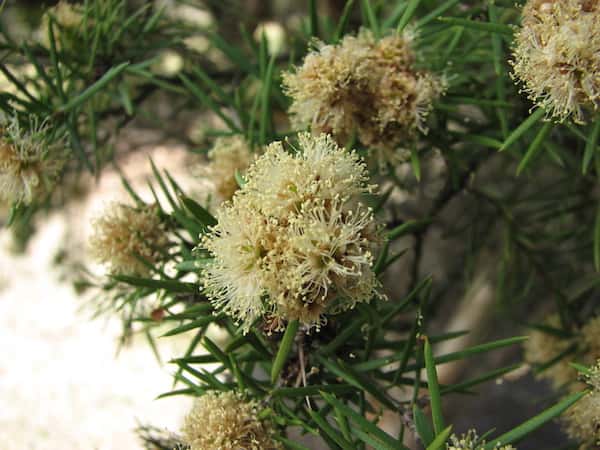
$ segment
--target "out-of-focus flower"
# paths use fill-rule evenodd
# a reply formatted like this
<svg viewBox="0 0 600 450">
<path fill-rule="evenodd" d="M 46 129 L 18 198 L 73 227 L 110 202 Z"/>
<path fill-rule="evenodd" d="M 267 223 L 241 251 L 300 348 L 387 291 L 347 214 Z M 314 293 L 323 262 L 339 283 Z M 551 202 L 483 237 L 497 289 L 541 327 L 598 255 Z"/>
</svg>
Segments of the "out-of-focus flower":
<svg viewBox="0 0 600 450">
<path fill-rule="evenodd" d="M 280 23 L 272 21 L 267 21 L 259 24 L 256 28 L 253 35 L 254 39 L 260 42 L 263 36 L 265 37 L 267 44 L 267 48 L 270 54 L 279 54 L 284 50 L 286 42 L 286 35 L 285 30 Z"/>
<path fill-rule="evenodd" d="M 522 10 L 522 25 L 516 36 L 512 63 L 515 77 L 523 83 L 524 90 L 532 101 L 546 110 L 549 115 L 561 121 L 570 117 L 576 122 L 584 123 L 586 109 L 597 110 L 600 106 L 600 3 L 596 1 L 582 0 L 530 0 Z"/>
<path fill-rule="evenodd" d="M 209 164 L 206 171 L 207 176 L 211 180 L 215 187 L 215 191 L 221 200 L 227 200 L 231 199 L 238 188 L 238 184 L 235 177 L 236 171 L 242 174 L 247 170 L 254 157 L 249 146 L 242 136 L 235 136 L 218 138 L 215 142 L 212 148 L 208 153 Z"/>
<path fill-rule="evenodd" d="M 586 450 L 597 449 L 600 444 L 600 359 L 585 377 L 585 381 L 592 389 L 590 392 L 576 403 L 563 414 L 564 425 L 565 429 L 569 436 L 580 443 L 580 450 Z"/>
<path fill-rule="evenodd" d="M 159 210 L 156 205 L 150 205 L 135 207 L 118 203 L 113 203 L 98 217 L 93 222 L 94 232 L 90 239 L 89 243 L 91 254 L 97 261 L 106 265 L 112 274 L 138 275 L 147 275 L 150 270 L 144 262 L 155 264 L 163 258 L 168 243 L 168 239 L 164 224 L 158 214 Z"/>
<path fill-rule="evenodd" d="M 398 158 L 398 149 L 407 149 L 414 140 L 418 131 L 427 132 L 426 119 L 432 108 L 432 102 L 445 91 L 445 79 L 415 68 L 416 55 L 413 49 L 413 37 L 411 33 L 396 34 L 377 40 L 369 30 L 362 30 L 357 36 L 347 36 L 337 45 L 319 44 L 317 50 L 308 54 L 299 68 L 283 75 L 284 88 L 293 101 L 290 110 L 294 127 L 300 128 L 310 127 L 314 133 L 331 133 L 340 144 L 346 143 L 355 135 L 365 145 L 374 151 L 381 165 Z"/>
<path fill-rule="evenodd" d="M 64 0 L 60 0 L 55 6 L 48 8 L 42 17 L 40 27 L 37 33 L 39 40 L 45 47 L 50 48 L 51 46 L 49 30 L 51 21 L 54 20 L 53 31 L 57 48 L 61 48 L 61 39 L 66 39 L 75 40 L 77 31 L 81 25 L 84 17 L 83 11 L 81 5 L 72 4 Z"/>
<path fill-rule="evenodd" d="M 185 443 L 193 450 L 278 450 L 283 448 L 278 442 L 273 439 L 274 430 L 270 424 L 258 418 L 259 404 L 253 401 L 246 401 L 239 395 L 233 392 L 225 392 L 219 393 L 209 392 L 197 399 L 191 411 L 185 419 L 182 430 Z"/>
<path fill-rule="evenodd" d="M 235 195 L 232 202 L 224 204 L 217 212 L 218 225 L 204 238 L 204 245 L 215 257 L 203 273 L 205 291 L 215 305 L 242 323 L 245 331 L 257 317 L 268 316 L 279 323 L 296 319 L 308 326 L 320 326 L 326 313 L 334 313 L 351 308 L 357 303 L 368 301 L 377 294 L 379 283 L 372 269 L 372 249 L 378 242 L 377 228 L 371 211 L 358 202 L 358 196 L 371 190 L 365 166 L 356 154 L 340 149 L 328 135 L 313 136 L 305 132 L 299 135 L 299 147 L 295 154 L 287 153 L 280 142 L 271 144 L 266 151 L 248 170 L 246 183 Z"/>
<path fill-rule="evenodd" d="M 484 450 L 485 448 L 486 441 L 479 438 L 475 430 L 470 430 L 466 433 L 459 436 L 455 435 L 451 435 L 450 441 L 446 445 L 446 450 Z M 494 447 L 495 450 L 517 450 L 511 445 L 501 445 L 499 444 Z"/>
<path fill-rule="evenodd" d="M 544 365 L 555 360 L 569 348 L 574 345 L 574 338 L 565 337 L 535 329 L 529 333 L 529 338 L 524 344 L 524 357 L 525 361 L 534 366 Z M 538 377 L 544 379 L 550 380 L 555 388 L 559 388 L 564 386 L 572 381 L 576 378 L 576 371 L 569 364 L 569 359 L 567 355 L 556 361 L 549 367 L 539 373 Z M 561 323 L 560 318 L 557 314 L 553 314 L 544 320 L 544 325 L 551 328 L 561 330 Z"/>
<path fill-rule="evenodd" d="M 56 141 L 50 137 L 48 125 L 31 118 L 27 126 L 20 124 L 16 116 L 10 119 L 2 119 L 0 126 L 0 199 L 9 202 L 20 202 L 28 204 L 37 199 L 42 199 L 45 195 L 49 194 L 65 163 L 64 154 L 60 147 L 62 142 L 60 139 Z"/>
</svg>

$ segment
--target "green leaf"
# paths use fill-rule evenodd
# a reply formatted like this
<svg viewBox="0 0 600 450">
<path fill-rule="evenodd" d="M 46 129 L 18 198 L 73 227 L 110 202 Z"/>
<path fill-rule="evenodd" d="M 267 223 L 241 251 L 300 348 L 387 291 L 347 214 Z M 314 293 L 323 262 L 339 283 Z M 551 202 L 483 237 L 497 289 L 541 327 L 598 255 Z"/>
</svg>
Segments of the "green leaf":
<svg viewBox="0 0 600 450">
<path fill-rule="evenodd" d="M 310 24 L 309 22 L 310 27 L 309 32 L 311 37 L 317 37 L 319 34 L 319 24 L 317 7 L 316 0 L 309 0 L 309 10 Z"/>
<path fill-rule="evenodd" d="M 375 37 L 378 38 L 380 37 L 380 30 L 378 22 L 375 13 L 371 4 L 370 0 L 362 0 L 362 8 L 365 13 L 371 29 Z"/>
<path fill-rule="evenodd" d="M 390 435 L 368 420 L 360 414 L 340 401 L 332 395 L 325 392 L 321 392 L 321 395 L 326 402 L 337 408 L 349 419 L 361 428 L 364 432 L 368 433 L 389 448 L 396 450 L 408 450 L 400 443 Z"/>
<path fill-rule="evenodd" d="M 504 445 L 514 443 L 543 425 L 547 422 L 557 417 L 587 394 L 587 391 L 582 391 L 571 395 L 557 404 L 548 409 L 523 423 L 512 430 L 504 434 L 497 438 L 492 440 L 484 446 L 484 450 L 493 450 L 499 445 Z"/>
<path fill-rule="evenodd" d="M 418 152 L 415 148 L 411 148 L 411 164 L 413 172 L 414 175 L 417 180 L 417 181 L 421 181 L 421 167 Z"/>
<path fill-rule="evenodd" d="M 493 33 L 497 33 L 509 36 L 513 36 L 513 29 L 508 25 L 473 20 L 469 19 L 451 17 L 444 17 L 437 19 L 442 22 L 450 25 L 454 25 L 463 26 L 466 28 Z"/>
<path fill-rule="evenodd" d="M 535 138 L 530 145 L 519 165 L 517 169 L 517 177 L 525 169 L 528 164 L 537 154 L 542 147 L 547 135 L 552 130 L 553 126 L 552 122 L 545 122 L 538 133 Z"/>
<path fill-rule="evenodd" d="M 413 407 L 413 414 L 416 430 L 419 437 L 425 446 L 429 446 L 434 440 L 435 436 L 430 424 L 427 418 L 419 406 L 415 404 Z"/>
<path fill-rule="evenodd" d="M 109 83 L 117 77 L 126 69 L 130 62 L 124 62 L 110 69 L 96 82 L 66 104 L 61 107 L 57 110 L 63 113 L 67 112 L 81 105 L 94 95 L 99 92 Z"/>
<path fill-rule="evenodd" d="M 192 215 L 207 229 L 217 224 L 217 219 L 207 210 L 199 204 L 194 200 L 184 195 L 180 194 L 179 198 Z"/>
<path fill-rule="evenodd" d="M 545 114 L 545 112 L 542 108 L 538 108 L 523 122 L 512 132 L 504 142 L 501 147 L 499 151 L 504 151 L 517 141 L 520 137 L 534 125 L 542 119 Z"/>
<path fill-rule="evenodd" d="M 597 272 L 600 272 L 600 204 L 599 204 L 596 216 L 594 231 L 593 247 L 594 253 L 594 265 Z"/>
<path fill-rule="evenodd" d="M 352 443 L 345 440 L 343 436 L 328 423 L 326 419 L 316 412 L 311 409 L 307 409 L 309 414 L 318 427 L 322 430 L 337 444 L 344 450 L 355 450 L 355 447 Z"/>
<path fill-rule="evenodd" d="M 449 9 L 457 4 L 462 0 L 447 0 L 422 18 L 417 22 L 417 27 L 422 27 L 428 23 L 432 20 L 437 18 Z"/>
<path fill-rule="evenodd" d="M 274 53 L 269 61 L 263 81 L 261 93 L 261 113 L 259 125 L 259 143 L 263 145 L 267 144 L 267 131 L 271 123 L 271 113 L 270 96 L 273 79 L 276 56 Z"/>
<path fill-rule="evenodd" d="M 202 317 L 199 319 L 180 326 L 170 330 L 162 335 L 161 337 L 167 337 L 172 336 L 186 332 L 192 330 L 203 327 L 208 324 L 224 318 L 226 316 L 222 314 L 218 315 L 210 315 Z M 176 362 L 178 360 L 173 360 Z"/>
<path fill-rule="evenodd" d="M 197 87 L 188 77 L 183 74 L 178 74 L 179 77 L 185 86 L 193 96 L 199 100 L 203 105 L 210 109 L 222 119 L 230 129 L 232 131 L 237 133 L 241 132 L 238 126 L 233 122 L 231 118 L 224 114 L 221 108 L 212 98 Z"/>
<path fill-rule="evenodd" d="M 446 443 L 449 438 L 452 431 L 452 424 L 445 429 L 441 431 L 426 449 L 427 450 L 441 450 L 446 448 Z"/>
<path fill-rule="evenodd" d="M 397 33 L 401 33 L 408 24 L 412 18 L 421 0 L 409 0 L 406 8 L 398 24 L 396 29 Z"/>
<path fill-rule="evenodd" d="M 281 341 L 271 369 L 271 382 L 275 383 L 279 377 L 284 365 L 288 358 L 294 342 L 299 326 L 299 320 L 290 321 L 287 326 Z"/>
<path fill-rule="evenodd" d="M 472 387 L 493 379 L 497 379 L 505 374 L 513 371 L 521 367 L 520 363 L 510 365 L 510 366 L 492 370 L 482 375 L 466 381 L 448 386 L 446 386 L 441 390 L 442 394 L 446 394 L 452 392 L 464 391 Z"/>
<path fill-rule="evenodd" d="M 320 392 L 326 392 L 336 394 L 345 394 L 356 391 L 356 388 L 349 384 L 337 384 L 325 385 L 321 384 L 319 385 L 312 385 L 301 387 L 283 387 L 274 389 L 270 394 L 274 397 L 283 397 L 287 398 L 292 397 L 300 397 L 320 395 Z"/>
<path fill-rule="evenodd" d="M 429 339 L 425 337 L 424 355 L 427 375 L 428 388 L 430 399 L 430 403 L 432 412 L 433 426 L 436 436 L 444 431 L 444 421 L 442 411 L 440 389 L 437 376 L 436 367 Z"/>
<path fill-rule="evenodd" d="M 582 173 L 586 175 L 590 163 L 595 154 L 599 139 L 600 135 L 600 117 L 596 119 L 596 120 L 593 126 L 592 131 L 587 139 L 584 154 L 582 165 Z"/>
<path fill-rule="evenodd" d="M 333 43 L 337 43 L 341 38 L 344 34 L 347 24 L 349 20 L 353 5 L 354 5 L 354 0 L 348 0 L 345 5 L 342 14 L 340 18 L 333 37 Z"/>
<path fill-rule="evenodd" d="M 122 282 L 135 286 L 149 288 L 153 290 L 158 290 L 162 289 L 172 293 L 182 293 L 199 292 L 199 288 L 195 283 L 183 282 L 176 280 L 152 279 L 126 275 L 112 275 L 111 277 L 116 280 Z"/>
<path fill-rule="evenodd" d="M 416 220 L 408 221 L 398 226 L 391 230 L 387 234 L 387 238 L 392 241 L 401 237 L 421 230 L 429 225 L 433 221 L 430 219 L 424 219 L 422 220 Z"/>
<path fill-rule="evenodd" d="M 315 357 L 324 367 L 337 376 L 358 389 L 369 393 L 387 407 L 394 410 L 396 407 L 383 390 L 370 379 L 362 374 L 359 373 L 353 368 L 339 360 L 337 362 L 317 354 Z"/>
</svg>

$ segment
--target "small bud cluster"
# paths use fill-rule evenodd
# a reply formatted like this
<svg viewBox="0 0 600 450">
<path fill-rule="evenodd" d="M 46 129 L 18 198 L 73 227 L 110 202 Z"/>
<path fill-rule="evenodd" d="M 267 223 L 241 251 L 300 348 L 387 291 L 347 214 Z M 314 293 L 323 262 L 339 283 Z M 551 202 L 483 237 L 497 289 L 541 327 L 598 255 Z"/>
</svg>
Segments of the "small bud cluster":
<svg viewBox="0 0 600 450">
<path fill-rule="evenodd" d="M 484 450 L 485 448 L 486 441 L 479 438 L 475 430 L 470 430 L 466 433 L 459 436 L 455 435 L 451 435 L 450 442 L 446 444 L 446 450 Z M 511 445 L 501 445 L 499 444 L 494 447 L 495 450 L 517 450 Z"/>
<path fill-rule="evenodd" d="M 546 110 L 548 114 L 561 121 L 570 117 L 576 122 L 583 123 L 585 109 L 597 110 L 600 106 L 600 2 L 585 0 L 530 0 L 525 6 L 522 13 L 522 25 L 515 38 L 516 43 L 512 62 L 514 74 L 524 84 L 524 90 L 535 103 Z"/>
<path fill-rule="evenodd" d="M 9 120 L 3 119 L 0 125 L 0 199 L 7 202 L 21 202 L 28 205 L 35 200 L 42 200 L 45 195 L 49 194 L 64 165 L 64 156 L 59 149 L 59 142 L 52 143 L 48 131 L 48 126 L 33 119 L 29 123 L 27 127 L 20 124 L 18 118 L 14 117 Z"/>
<path fill-rule="evenodd" d="M 381 165 L 395 159 L 399 148 L 407 149 L 418 131 L 426 132 L 425 120 L 432 107 L 432 102 L 445 91 L 445 81 L 425 71 L 415 69 L 416 56 L 413 50 L 413 38 L 408 32 L 402 35 L 396 34 L 377 40 L 369 30 L 362 30 L 357 36 L 347 36 L 337 45 L 319 45 L 318 50 L 307 55 L 302 65 L 293 72 L 284 74 L 283 81 L 287 93 L 293 100 L 290 111 L 294 125 L 298 128 L 310 127 L 314 133 L 331 133 L 339 144 L 345 144 L 354 135 L 366 146 L 375 151 Z"/>
<path fill-rule="evenodd" d="M 272 143 L 248 170 L 246 183 L 235 195 L 232 201 L 224 204 L 217 212 L 218 224 L 204 238 L 203 244 L 215 258 L 203 273 L 205 291 L 215 305 L 242 323 L 245 332 L 258 317 L 269 316 L 276 323 L 297 319 L 308 327 L 321 325 L 325 313 L 334 313 L 354 307 L 356 303 L 369 301 L 377 292 L 379 283 L 372 268 L 373 260 L 372 251 L 378 240 L 377 228 L 371 211 L 359 203 L 357 197 L 370 190 L 366 168 L 355 152 L 348 152 L 341 148 L 327 135 L 313 136 L 303 132 L 299 137 L 299 147 L 294 155 L 286 152 L 281 142 Z"/>
<path fill-rule="evenodd" d="M 233 392 L 225 392 L 219 393 L 209 392 L 197 399 L 191 411 L 185 419 L 182 430 L 185 442 L 191 450 L 279 450 L 284 447 L 272 438 L 273 430 L 268 422 L 262 421 L 258 418 L 259 407 L 256 402 L 243 400 L 241 396 Z"/>
<path fill-rule="evenodd" d="M 165 226 L 158 214 L 158 207 L 154 205 L 148 205 L 140 207 L 134 207 L 118 203 L 113 203 L 106 209 L 104 213 L 93 221 L 94 233 L 90 239 L 90 246 L 91 254 L 97 261 L 106 265 L 111 274 L 137 275 L 147 275 L 150 269 L 144 262 L 155 264 L 163 258 L 163 253 L 168 242 Z"/>
<path fill-rule="evenodd" d="M 581 443 L 580 450 L 596 449 L 600 444 L 600 359 L 593 368 L 591 368 L 589 374 L 585 374 L 585 380 L 592 390 L 584 397 L 567 410 L 563 416 L 564 426 L 569 436 Z"/>
</svg>

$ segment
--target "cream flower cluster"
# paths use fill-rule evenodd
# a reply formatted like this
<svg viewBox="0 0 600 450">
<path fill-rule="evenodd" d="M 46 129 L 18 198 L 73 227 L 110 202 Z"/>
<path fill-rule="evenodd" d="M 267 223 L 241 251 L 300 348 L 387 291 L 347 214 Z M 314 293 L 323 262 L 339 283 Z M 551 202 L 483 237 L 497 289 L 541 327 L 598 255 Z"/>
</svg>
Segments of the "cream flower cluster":
<svg viewBox="0 0 600 450">
<path fill-rule="evenodd" d="M 585 378 L 587 383 L 592 390 L 564 413 L 563 417 L 565 429 L 570 437 L 580 442 L 579 450 L 597 449 L 600 445 L 600 359 Z"/>
<path fill-rule="evenodd" d="M 600 106 L 600 2 L 587 0 L 529 0 L 522 11 L 522 25 L 515 38 L 514 59 L 511 63 L 514 69 L 514 75 L 521 80 L 530 99 L 546 110 L 548 114 L 560 120 L 571 117 L 575 122 L 583 122 L 585 118 L 584 111 L 588 109 L 597 110 Z"/>
<path fill-rule="evenodd" d="M 467 433 L 460 436 L 452 435 L 449 443 L 446 444 L 446 450 L 484 450 L 485 448 L 486 441 L 479 438 L 475 430 L 469 430 Z M 493 449 L 498 450 L 517 450 L 511 445 L 498 445 Z"/>
<path fill-rule="evenodd" d="M 245 401 L 237 394 L 233 392 L 225 392 L 219 393 L 209 392 L 197 399 L 191 411 L 185 419 L 182 429 L 184 440 L 191 450 L 278 450 L 284 448 L 272 438 L 273 430 L 269 423 L 262 421 L 257 417 L 258 411 L 258 403 L 250 401 Z"/>
<path fill-rule="evenodd" d="M 248 170 L 247 181 L 230 202 L 223 205 L 217 212 L 218 224 L 204 238 L 203 244 L 215 258 L 203 273 L 204 290 L 216 306 L 235 318 L 246 331 L 257 318 L 266 316 L 281 326 L 283 321 L 298 320 L 306 326 L 320 326 L 326 313 L 334 313 L 351 308 L 358 302 L 367 302 L 377 293 L 379 283 L 372 269 L 372 251 L 378 240 L 378 231 L 371 211 L 356 200 L 359 195 L 371 191 L 365 166 L 355 152 L 349 152 L 337 146 L 330 136 L 324 134 L 316 137 L 304 132 L 298 136 L 298 147 L 294 154 L 287 152 L 281 142 L 272 143 Z"/>
<path fill-rule="evenodd" d="M 89 244 L 92 257 L 101 263 L 107 265 L 111 274 L 137 275 L 148 275 L 149 269 L 143 261 L 153 264 L 163 259 L 163 251 L 168 243 L 168 239 L 164 225 L 158 214 L 158 207 L 154 205 L 135 207 L 118 203 L 113 203 L 98 217 L 92 223 L 94 232 L 90 239 Z"/>
<path fill-rule="evenodd" d="M 56 142 L 51 144 L 47 133 L 48 129 L 47 124 L 36 122 L 33 118 L 28 127 L 23 127 L 15 116 L 9 120 L 3 118 L 0 128 L 0 199 L 7 202 L 20 202 L 27 204 L 48 194 L 59 175 L 64 165 L 64 157 L 58 149 L 60 143 Z"/>
<path fill-rule="evenodd" d="M 214 185 L 216 193 L 221 200 L 227 200 L 231 199 L 238 188 L 238 184 L 234 176 L 237 170 L 241 175 L 250 165 L 254 157 L 248 145 L 242 136 L 232 136 L 230 137 L 222 137 L 217 139 L 208 154 L 209 164 L 207 170 L 207 175 Z"/>
<path fill-rule="evenodd" d="M 445 83 L 443 79 L 415 68 L 416 55 L 413 49 L 413 39 L 410 33 L 396 34 L 377 40 L 370 31 L 362 29 L 357 36 L 348 35 L 337 45 L 320 45 L 317 50 L 308 54 L 301 66 L 283 76 L 284 88 L 293 101 L 290 110 L 295 128 L 304 128 L 310 126 L 314 133 L 331 133 L 340 144 L 345 144 L 354 134 L 365 145 L 376 151 L 381 163 L 394 159 L 396 148 L 407 148 L 415 136 L 417 130 L 426 131 L 425 120 L 432 107 L 432 102 L 445 91 Z"/>
</svg>

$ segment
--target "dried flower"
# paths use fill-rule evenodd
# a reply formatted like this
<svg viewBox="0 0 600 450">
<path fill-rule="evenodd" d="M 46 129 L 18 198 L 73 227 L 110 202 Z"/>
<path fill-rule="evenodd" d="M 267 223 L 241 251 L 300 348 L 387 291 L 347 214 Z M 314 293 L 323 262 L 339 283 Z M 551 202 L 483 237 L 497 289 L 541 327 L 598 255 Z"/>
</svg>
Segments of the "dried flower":
<svg viewBox="0 0 600 450">
<path fill-rule="evenodd" d="M 569 348 L 574 345 L 575 340 L 573 338 L 563 337 L 547 332 L 539 330 L 532 330 L 529 335 L 529 339 L 524 344 L 524 357 L 525 361 L 534 366 L 543 365 L 555 360 Z M 576 372 L 569 364 L 569 356 L 565 355 L 537 375 L 540 378 L 550 380 L 553 386 L 558 389 L 571 382 L 576 378 Z M 546 318 L 544 325 L 550 328 L 561 330 L 561 320 L 557 313 Z"/>
<path fill-rule="evenodd" d="M 546 110 L 549 115 L 561 121 L 570 117 L 576 122 L 584 123 L 584 109 L 597 110 L 600 106 L 600 3 L 587 0 L 530 0 L 525 6 L 522 13 L 522 25 L 516 36 L 513 62 L 514 76 L 520 79 L 530 99 Z"/>
<path fill-rule="evenodd" d="M 600 360 L 598 360 L 595 367 L 591 368 L 589 374 L 585 374 L 585 380 L 592 389 L 591 391 L 563 414 L 564 428 L 570 437 L 580 442 L 580 450 L 584 450 L 597 448 L 600 443 Z"/>
<path fill-rule="evenodd" d="M 160 261 L 163 257 L 163 251 L 168 242 L 165 227 L 158 214 L 158 207 L 154 205 L 148 205 L 141 207 L 134 207 L 113 202 L 104 212 L 104 213 L 93 221 L 94 233 L 90 239 L 91 254 L 98 262 L 106 264 L 111 274 L 144 275 L 148 273 L 149 269 L 143 261 L 152 264 Z"/>
<path fill-rule="evenodd" d="M 9 202 L 22 202 L 29 205 L 34 199 L 39 199 L 50 192 L 64 165 L 64 156 L 60 150 L 60 140 L 54 140 L 50 137 L 48 127 L 45 122 L 40 123 L 34 118 L 30 119 L 29 126 L 25 127 L 21 125 L 16 116 L 8 120 L 2 119 L 0 126 L 0 199 Z"/>
<path fill-rule="evenodd" d="M 242 323 L 245 331 L 260 316 L 269 315 L 277 321 L 298 319 L 307 326 L 319 326 L 324 320 L 324 313 L 334 313 L 354 307 L 355 303 L 369 301 L 377 292 L 379 283 L 372 269 L 372 251 L 378 240 L 377 228 L 371 211 L 357 202 L 358 195 L 370 191 L 366 169 L 356 153 L 343 150 L 326 134 L 315 137 L 303 132 L 299 137 L 299 149 L 295 155 L 286 152 L 281 142 L 272 143 L 247 172 L 247 183 L 237 192 L 232 201 L 223 205 L 217 212 L 218 225 L 204 238 L 204 245 L 215 257 L 203 273 L 205 291 L 215 305 Z"/>
<path fill-rule="evenodd" d="M 314 133 L 331 133 L 340 144 L 347 142 L 355 133 L 362 143 L 376 151 L 381 164 L 394 158 L 397 148 L 407 148 L 416 135 L 417 130 L 426 132 L 425 120 L 432 107 L 432 102 L 444 92 L 446 86 L 443 79 L 415 68 L 416 55 L 413 49 L 413 38 L 411 34 L 393 35 L 377 40 L 369 30 L 361 30 L 358 36 L 347 36 L 337 45 L 319 44 L 317 51 L 309 53 L 301 66 L 283 76 L 284 89 L 293 100 L 290 111 L 294 125 L 299 128 L 310 126 Z"/>
<path fill-rule="evenodd" d="M 184 442 L 193 450 L 276 450 L 284 448 L 272 436 L 274 431 L 268 422 L 262 421 L 258 418 L 259 406 L 255 401 L 244 401 L 241 396 L 233 392 L 209 392 L 196 400 L 191 412 L 185 419 L 182 431 L 184 436 Z"/>
<path fill-rule="evenodd" d="M 213 147 L 208 153 L 209 163 L 207 174 L 215 186 L 216 192 L 222 201 L 231 199 L 238 188 L 238 184 L 235 178 L 235 171 L 243 173 L 251 163 L 253 159 L 253 155 L 248 145 L 242 136 L 218 137 Z"/>
<path fill-rule="evenodd" d="M 486 441 L 479 438 L 475 430 L 470 430 L 465 434 L 463 434 L 459 437 L 453 434 L 450 438 L 450 442 L 446 444 L 446 450 L 484 450 L 485 448 Z M 502 445 L 498 444 L 493 448 L 496 450 L 517 450 L 511 445 Z"/>
</svg>

